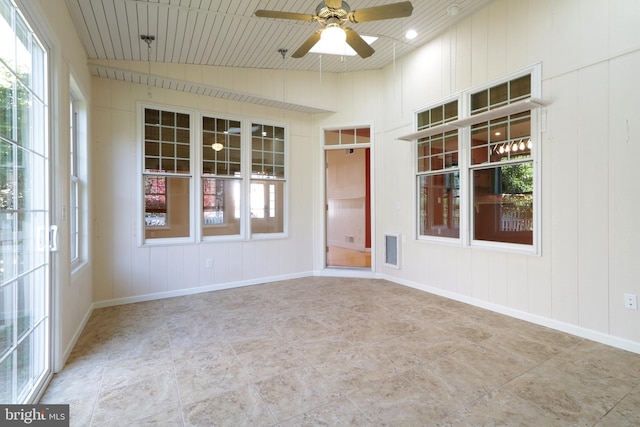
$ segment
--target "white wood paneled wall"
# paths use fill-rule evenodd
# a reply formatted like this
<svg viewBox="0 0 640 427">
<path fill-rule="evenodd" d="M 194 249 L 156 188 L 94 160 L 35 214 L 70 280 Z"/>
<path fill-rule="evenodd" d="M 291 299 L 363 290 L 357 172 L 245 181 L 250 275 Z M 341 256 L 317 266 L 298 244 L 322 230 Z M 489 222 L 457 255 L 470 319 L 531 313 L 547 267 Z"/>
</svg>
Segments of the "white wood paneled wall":
<svg viewBox="0 0 640 427">
<path fill-rule="evenodd" d="M 407 283 L 424 286 L 484 304 L 527 315 L 555 325 L 563 325 L 625 340 L 640 348 L 640 311 L 624 309 L 623 293 L 640 294 L 640 262 L 638 256 L 640 229 L 636 224 L 640 208 L 638 180 L 632 176 L 640 153 L 640 84 L 631 71 L 640 67 L 640 33 L 636 30 L 640 17 L 640 3 L 632 0 L 593 1 L 515 0 L 498 0 L 392 67 L 385 68 L 384 109 L 384 154 L 375 169 L 383 172 L 377 197 L 388 202 L 378 206 L 377 232 L 401 231 L 409 237 L 403 248 L 402 270 L 382 269 L 381 273 Z M 408 166 L 414 159 L 407 153 L 409 144 L 394 139 L 398 129 L 412 132 L 413 111 L 457 92 L 483 84 L 537 63 L 542 63 L 543 98 L 551 102 L 544 114 L 541 154 L 542 170 L 542 256 L 526 256 L 476 249 L 445 246 L 413 240 L 414 220 L 412 209 L 403 209 L 401 215 L 386 213 L 383 207 L 412 198 L 413 176 Z M 397 195 L 398 188 L 407 188 L 407 195 Z M 399 187 L 398 179 L 406 184 Z"/>
<path fill-rule="evenodd" d="M 152 88 L 150 98 L 147 86 L 100 78 L 93 78 L 93 171 L 96 178 L 93 183 L 94 239 L 95 262 L 94 273 L 94 299 L 100 306 L 204 289 L 312 274 L 312 261 L 313 184 L 315 175 L 317 136 L 312 132 L 310 115 L 167 90 Z M 166 105 L 259 120 L 272 120 L 287 123 L 289 127 L 289 182 L 290 202 L 288 239 L 222 242 L 152 247 L 138 247 L 136 215 L 138 187 L 136 104 L 140 100 Z M 153 64 L 154 73 L 195 81 L 212 81 L 223 87 L 249 87 L 252 93 L 277 96 L 277 90 L 283 93 L 282 73 L 256 70 L 230 70 L 196 65 Z M 309 93 L 309 80 L 318 78 L 313 72 L 306 79 L 295 73 L 290 73 L 292 78 L 287 84 L 294 94 Z M 328 103 L 334 102 L 330 96 L 320 94 L 315 100 Z M 118 63 L 118 67 L 140 68 L 140 64 Z M 213 269 L 206 268 L 206 259 L 213 259 Z M 327 76 L 327 84 L 336 85 L 335 78 Z"/>
</svg>

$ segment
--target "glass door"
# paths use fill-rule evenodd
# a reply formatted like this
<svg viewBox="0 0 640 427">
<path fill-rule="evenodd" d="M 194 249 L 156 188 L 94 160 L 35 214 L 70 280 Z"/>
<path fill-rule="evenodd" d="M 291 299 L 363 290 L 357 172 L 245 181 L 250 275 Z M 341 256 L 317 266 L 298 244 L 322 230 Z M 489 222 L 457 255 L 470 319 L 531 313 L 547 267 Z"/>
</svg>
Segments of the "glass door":
<svg viewBox="0 0 640 427">
<path fill-rule="evenodd" d="M 0 403 L 31 403 L 50 374 L 50 336 L 49 303 L 50 291 L 49 268 L 49 247 L 48 172 L 46 56 L 44 48 L 11 0 L 0 0 L 0 114 Z"/>
</svg>

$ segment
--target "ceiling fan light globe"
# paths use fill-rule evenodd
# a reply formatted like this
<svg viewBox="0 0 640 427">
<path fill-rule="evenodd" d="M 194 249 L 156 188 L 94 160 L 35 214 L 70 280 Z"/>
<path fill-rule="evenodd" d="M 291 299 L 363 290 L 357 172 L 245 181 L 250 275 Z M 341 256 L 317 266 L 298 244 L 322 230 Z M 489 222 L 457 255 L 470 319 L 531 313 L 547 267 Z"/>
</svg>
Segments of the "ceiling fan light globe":
<svg viewBox="0 0 640 427">
<path fill-rule="evenodd" d="M 326 42 L 332 44 L 345 43 L 346 39 L 346 33 L 341 27 L 337 26 L 329 26 L 322 31 L 321 35 L 321 39 Z"/>
</svg>

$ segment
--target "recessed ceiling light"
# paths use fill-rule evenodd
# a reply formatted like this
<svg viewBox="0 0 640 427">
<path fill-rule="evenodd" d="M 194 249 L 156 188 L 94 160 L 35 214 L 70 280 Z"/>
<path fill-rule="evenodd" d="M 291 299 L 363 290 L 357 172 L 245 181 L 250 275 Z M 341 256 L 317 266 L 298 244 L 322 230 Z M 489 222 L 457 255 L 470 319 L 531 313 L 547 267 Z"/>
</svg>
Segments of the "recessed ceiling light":
<svg viewBox="0 0 640 427">
<path fill-rule="evenodd" d="M 408 30 L 405 36 L 406 38 L 410 40 L 414 39 L 417 35 L 417 32 L 415 30 L 411 29 L 412 30 Z"/>
<path fill-rule="evenodd" d="M 455 4 L 451 4 L 447 9 L 447 13 L 451 16 L 454 16 L 458 14 L 459 12 L 460 7 L 459 5 L 454 3 Z"/>
</svg>

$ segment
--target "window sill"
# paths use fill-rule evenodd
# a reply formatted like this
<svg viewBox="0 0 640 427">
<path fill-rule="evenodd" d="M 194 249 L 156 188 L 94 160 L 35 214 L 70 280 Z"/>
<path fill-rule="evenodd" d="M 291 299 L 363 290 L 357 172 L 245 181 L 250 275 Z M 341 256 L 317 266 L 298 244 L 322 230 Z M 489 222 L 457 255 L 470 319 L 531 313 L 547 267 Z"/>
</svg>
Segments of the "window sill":
<svg viewBox="0 0 640 427">
<path fill-rule="evenodd" d="M 471 249 L 475 249 L 493 251 L 502 252 L 519 255 L 540 256 L 538 249 L 533 245 L 526 245 L 507 243 L 473 240 L 469 246 Z"/>
<path fill-rule="evenodd" d="M 85 260 L 80 260 L 71 264 L 71 271 L 70 275 L 72 280 L 73 280 L 73 278 L 79 275 L 83 269 L 87 267 L 89 263 Z"/>
<path fill-rule="evenodd" d="M 445 133 L 449 131 L 455 130 L 475 124 L 488 121 L 497 118 L 519 113 L 536 108 L 541 108 L 549 105 L 549 102 L 538 98 L 529 98 L 504 106 L 471 116 L 459 119 L 440 125 L 425 129 L 396 138 L 400 140 L 411 141 L 438 134 Z"/>
</svg>

